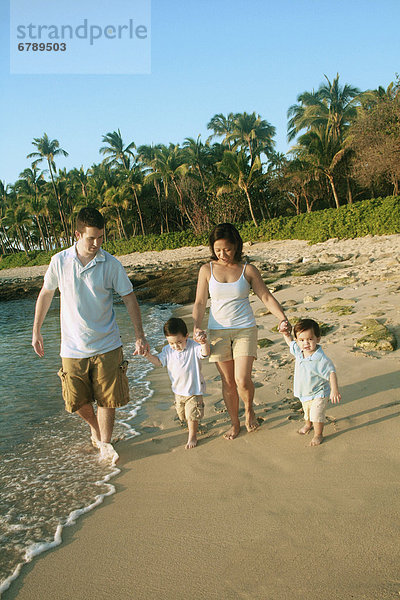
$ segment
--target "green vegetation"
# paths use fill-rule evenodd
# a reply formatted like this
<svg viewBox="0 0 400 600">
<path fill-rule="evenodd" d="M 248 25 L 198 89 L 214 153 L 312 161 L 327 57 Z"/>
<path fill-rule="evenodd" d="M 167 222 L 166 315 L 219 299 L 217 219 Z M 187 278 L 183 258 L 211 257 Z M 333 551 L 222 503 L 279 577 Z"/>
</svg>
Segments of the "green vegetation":
<svg viewBox="0 0 400 600">
<path fill-rule="evenodd" d="M 364 332 L 364 336 L 358 339 L 355 344 L 355 348 L 361 348 L 368 351 L 370 350 L 391 352 L 397 349 L 397 341 L 395 337 L 386 326 L 374 319 L 370 318 L 363 320 L 360 331 Z"/>
<path fill-rule="evenodd" d="M 57 169 L 56 160 L 68 154 L 57 139 L 50 139 L 46 133 L 32 141 L 35 150 L 26 157 L 32 161 L 13 185 L 0 181 L 0 253 L 3 269 L 10 255 L 15 255 L 11 262 L 21 264 L 19 254 L 23 250 L 28 261 L 42 261 L 43 256 L 35 251 L 52 252 L 70 244 L 73 238 L 75 218 L 81 208 L 90 205 L 99 209 L 106 218 L 105 243 L 116 254 L 202 243 L 205 235 L 216 223 L 229 222 L 238 224 L 245 240 L 259 240 L 297 238 L 317 242 L 333 237 L 345 237 L 398 232 L 400 164 L 398 159 L 400 143 L 400 77 L 386 88 L 362 91 L 346 83 L 341 85 L 338 74 L 333 80 L 326 78 L 316 90 L 302 92 L 288 111 L 288 139 L 295 143 L 286 155 L 274 151 L 276 128 L 255 112 L 215 114 L 207 125 L 211 136 L 205 141 L 188 137 L 180 144 L 174 143 L 136 146 L 133 140 L 126 144 L 119 129 L 103 134 L 99 151 L 102 161 L 88 169 Z M 366 198 L 386 198 L 367 202 Z"/>
<path fill-rule="evenodd" d="M 260 222 L 257 228 L 253 223 L 237 224 L 244 241 L 268 241 L 274 239 L 301 239 L 316 243 L 335 237 L 339 239 L 361 237 L 367 235 L 384 235 L 400 233 L 400 196 L 369 200 L 342 207 L 291 217 L 282 217 Z M 187 246 L 208 245 L 208 233 L 197 235 L 191 231 L 179 231 L 160 235 L 150 234 L 145 236 L 140 235 L 127 239 L 109 241 L 104 244 L 104 248 L 111 253 L 117 255 L 154 250 L 159 251 Z M 26 253 L 22 252 L 0 257 L 0 269 L 22 266 L 46 265 L 57 250 L 47 251 L 35 251 Z M 315 271 L 307 271 L 308 266 L 299 265 L 298 269 L 307 269 L 297 274 L 311 274 Z M 331 269 L 333 265 L 320 265 L 317 270 Z M 336 283 L 346 283 L 339 278 Z"/>
</svg>

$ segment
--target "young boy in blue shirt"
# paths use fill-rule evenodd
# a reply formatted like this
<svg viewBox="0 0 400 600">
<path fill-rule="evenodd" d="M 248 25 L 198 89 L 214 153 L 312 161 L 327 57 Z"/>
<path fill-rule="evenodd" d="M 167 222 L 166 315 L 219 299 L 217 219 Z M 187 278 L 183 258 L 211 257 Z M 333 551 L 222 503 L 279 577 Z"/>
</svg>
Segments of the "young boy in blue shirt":
<svg viewBox="0 0 400 600">
<path fill-rule="evenodd" d="M 305 424 L 297 433 L 304 435 L 314 428 L 314 436 L 310 445 L 315 446 L 320 445 L 323 440 L 323 432 L 326 409 L 329 398 L 334 403 L 338 403 L 341 398 L 338 386 L 335 368 L 332 361 L 326 356 L 319 344 L 321 335 L 318 323 L 311 319 L 302 319 L 294 326 L 294 342 L 291 334 L 284 333 L 284 338 L 296 360 L 294 376 L 294 395 L 300 399 L 303 408 Z"/>
<path fill-rule="evenodd" d="M 208 357 L 210 353 L 210 346 L 205 334 L 198 336 L 198 342 L 188 338 L 188 330 L 185 322 L 179 318 L 171 318 L 164 324 L 164 333 L 168 343 L 156 357 L 147 351 L 144 356 L 155 366 L 166 366 L 171 381 L 172 389 L 175 395 L 175 406 L 180 421 L 187 421 L 189 433 L 185 449 L 194 448 L 197 444 L 198 423 L 204 414 L 203 394 L 205 390 L 205 383 L 201 371 L 201 359 Z"/>
</svg>

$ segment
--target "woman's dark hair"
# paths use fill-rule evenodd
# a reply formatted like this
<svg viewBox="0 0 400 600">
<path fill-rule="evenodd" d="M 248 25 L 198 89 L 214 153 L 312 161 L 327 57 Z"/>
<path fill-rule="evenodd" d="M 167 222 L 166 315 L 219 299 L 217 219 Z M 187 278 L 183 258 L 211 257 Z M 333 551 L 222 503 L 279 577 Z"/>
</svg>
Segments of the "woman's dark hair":
<svg viewBox="0 0 400 600">
<path fill-rule="evenodd" d="M 312 329 L 316 337 L 321 337 L 319 324 L 315 321 L 311 319 L 301 319 L 294 327 L 294 335 L 296 339 L 297 337 L 299 333 Z"/>
<path fill-rule="evenodd" d="M 164 325 L 164 333 L 165 337 L 170 336 L 178 335 L 179 333 L 185 336 L 188 334 L 186 323 L 181 318 L 177 318 L 173 317 L 168 320 Z"/>
<path fill-rule="evenodd" d="M 223 223 L 216 226 L 212 231 L 209 236 L 209 245 L 211 252 L 211 258 L 214 260 L 219 260 L 215 254 L 214 249 L 214 243 L 218 240 L 222 239 L 226 239 L 235 246 L 235 253 L 234 258 L 235 262 L 240 262 L 242 258 L 243 241 L 238 231 L 232 224 L 228 223 Z"/>
<path fill-rule="evenodd" d="M 96 209 L 92 207 L 83 207 L 79 212 L 76 219 L 76 230 L 80 233 L 84 232 L 85 227 L 95 227 L 98 229 L 104 229 L 105 223 L 103 215 Z"/>
</svg>

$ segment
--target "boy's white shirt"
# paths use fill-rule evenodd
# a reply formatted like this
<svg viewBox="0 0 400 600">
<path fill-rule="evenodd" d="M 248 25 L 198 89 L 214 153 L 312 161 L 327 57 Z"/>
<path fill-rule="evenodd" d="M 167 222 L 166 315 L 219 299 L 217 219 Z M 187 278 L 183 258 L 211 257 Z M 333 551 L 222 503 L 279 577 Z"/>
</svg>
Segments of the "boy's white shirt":
<svg viewBox="0 0 400 600">
<path fill-rule="evenodd" d="M 192 339 L 188 337 L 185 349 L 182 351 L 174 350 L 167 344 L 157 356 L 163 366 L 167 367 L 168 374 L 170 378 L 172 390 L 174 394 L 185 396 L 198 395 L 202 395 L 205 391 L 205 382 L 201 370 L 201 366 L 200 362 L 203 357 L 201 353 L 201 345 L 196 342 Z"/>
</svg>

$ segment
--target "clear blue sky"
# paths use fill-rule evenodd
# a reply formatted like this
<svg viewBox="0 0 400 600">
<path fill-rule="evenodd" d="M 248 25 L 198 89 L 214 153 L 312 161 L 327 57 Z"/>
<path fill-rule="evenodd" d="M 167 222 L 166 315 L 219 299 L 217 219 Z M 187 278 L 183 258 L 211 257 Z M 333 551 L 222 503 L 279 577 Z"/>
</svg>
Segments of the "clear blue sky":
<svg viewBox="0 0 400 600">
<path fill-rule="evenodd" d="M 1 80 L 0 107 L 1 142 L 0 149 L 0 180 L 13 184 L 22 170 L 31 165 L 26 155 L 34 150 L 32 140 L 46 132 L 51 139 L 58 139 L 62 147 L 69 152 L 69 157 L 57 160 L 57 168 L 89 167 L 102 159 L 99 150 L 103 134 L 120 128 L 125 144 L 182 143 L 185 137 L 209 136 L 206 124 L 215 113 L 255 111 L 277 128 L 276 149 L 285 153 L 289 147 L 286 140 L 287 110 L 299 93 L 318 88 L 325 74 L 332 80 L 339 71 L 341 84 L 348 83 L 364 90 L 388 85 L 400 70 L 400 0 L 154 0 L 151 4 L 151 75 L 10 75 L 10 13 L 7 0 L 0 0 L 0 76 Z M 78 0 L 69 0 L 68 6 L 73 8 Z M 51 0 L 39 0 L 43 5 Z"/>
</svg>

